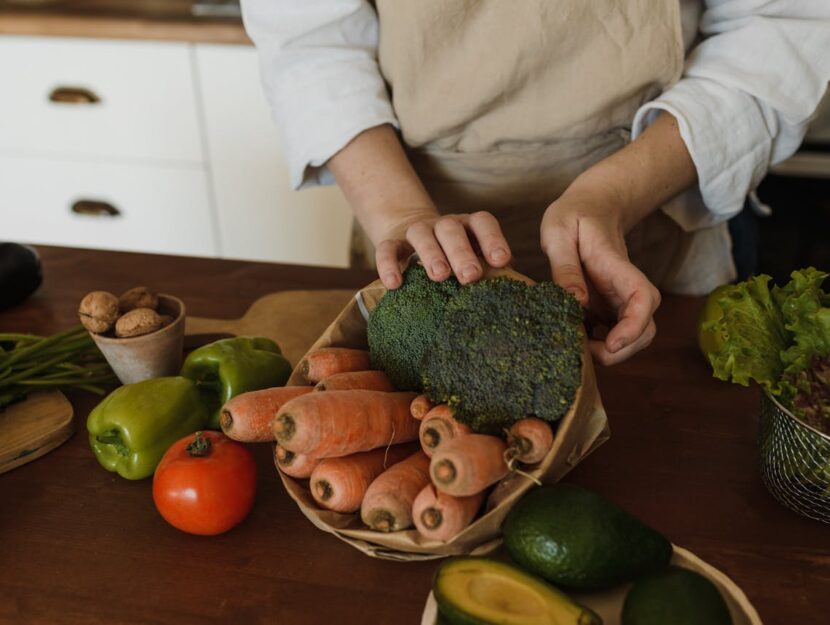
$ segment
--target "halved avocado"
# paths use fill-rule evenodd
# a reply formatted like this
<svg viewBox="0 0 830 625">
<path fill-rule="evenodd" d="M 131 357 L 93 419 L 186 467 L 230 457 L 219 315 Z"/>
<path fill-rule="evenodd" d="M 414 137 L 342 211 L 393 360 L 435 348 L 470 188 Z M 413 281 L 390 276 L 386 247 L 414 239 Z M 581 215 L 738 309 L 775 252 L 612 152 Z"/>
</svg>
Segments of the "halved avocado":
<svg viewBox="0 0 830 625">
<path fill-rule="evenodd" d="M 433 582 L 433 591 L 443 620 L 452 625 L 602 625 L 602 619 L 589 609 L 575 602 L 566 595 L 543 581 L 511 565 L 485 558 L 459 557 L 444 562 L 436 572 Z"/>
</svg>

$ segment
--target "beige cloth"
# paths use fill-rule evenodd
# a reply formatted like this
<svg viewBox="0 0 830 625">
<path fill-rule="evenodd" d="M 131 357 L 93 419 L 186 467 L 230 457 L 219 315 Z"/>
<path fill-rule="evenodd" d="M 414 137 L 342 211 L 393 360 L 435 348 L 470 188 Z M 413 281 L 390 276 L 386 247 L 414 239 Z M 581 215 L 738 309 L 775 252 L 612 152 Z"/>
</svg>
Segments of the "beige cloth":
<svg viewBox="0 0 830 625">
<path fill-rule="evenodd" d="M 499 219 L 514 255 L 516 269 L 537 279 L 549 279 L 550 270 L 539 244 L 539 224 L 545 210 L 583 170 L 627 144 L 631 122 L 637 109 L 679 79 L 685 61 L 678 0 L 422 0 L 415 2 L 377 0 L 380 27 L 379 59 L 414 167 L 442 213 L 490 211 Z M 636 227 L 627 239 L 631 259 L 663 290 L 686 293 L 706 292 L 724 276 L 724 266 L 731 267 L 728 234 L 723 226 L 691 233 L 684 232 L 660 210 Z"/>
</svg>

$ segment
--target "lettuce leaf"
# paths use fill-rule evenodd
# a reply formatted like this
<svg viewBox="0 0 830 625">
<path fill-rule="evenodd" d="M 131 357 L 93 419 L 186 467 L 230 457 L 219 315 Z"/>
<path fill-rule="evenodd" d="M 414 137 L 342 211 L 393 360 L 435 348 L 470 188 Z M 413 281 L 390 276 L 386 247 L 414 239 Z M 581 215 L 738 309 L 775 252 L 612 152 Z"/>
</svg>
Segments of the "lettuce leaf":
<svg viewBox="0 0 830 625">
<path fill-rule="evenodd" d="M 716 331 L 723 339 L 719 351 L 707 353 L 715 377 L 747 386 L 752 379 L 776 394 L 780 394 L 776 384 L 784 368 L 780 354 L 790 346 L 790 336 L 785 327 L 785 320 L 769 289 L 770 276 L 762 275 L 726 288 L 717 301 L 724 315 L 719 319 L 707 323 L 706 328 Z"/>
<path fill-rule="evenodd" d="M 792 280 L 784 287 L 773 289 L 773 296 L 783 315 L 786 330 L 791 334 L 790 345 L 781 355 L 785 373 L 796 373 L 809 369 L 814 357 L 824 357 L 830 354 L 830 294 L 825 293 L 821 287 L 828 274 L 811 268 L 791 273 Z"/>
</svg>

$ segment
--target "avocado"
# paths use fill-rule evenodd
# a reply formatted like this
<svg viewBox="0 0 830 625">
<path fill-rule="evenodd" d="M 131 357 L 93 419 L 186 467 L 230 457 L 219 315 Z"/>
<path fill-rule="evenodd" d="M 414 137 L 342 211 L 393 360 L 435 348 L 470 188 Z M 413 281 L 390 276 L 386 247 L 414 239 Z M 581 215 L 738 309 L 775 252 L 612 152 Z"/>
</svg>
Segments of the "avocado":
<svg viewBox="0 0 830 625">
<path fill-rule="evenodd" d="M 433 582 L 433 589 L 442 621 L 450 625 L 551 625 L 602 625 L 602 620 L 591 610 L 575 602 L 558 590 L 532 575 L 512 565 L 484 558 L 468 557 L 459 557 L 444 562 L 436 572 Z"/>
<path fill-rule="evenodd" d="M 732 620 L 727 606 L 716 587 L 706 578 L 692 571 L 673 566 L 662 572 L 648 576 L 635 582 L 625 599 L 622 615 L 622 625 L 662 625 L 668 623 L 675 625 L 732 625 Z"/>
<path fill-rule="evenodd" d="M 568 484 L 557 484 L 533 489 L 510 510 L 502 528 L 505 545 L 512 559 L 528 570 L 559 586 L 583 590 L 606 589 L 667 567 L 672 554 L 672 544 L 661 534 L 598 494 Z"/>
</svg>

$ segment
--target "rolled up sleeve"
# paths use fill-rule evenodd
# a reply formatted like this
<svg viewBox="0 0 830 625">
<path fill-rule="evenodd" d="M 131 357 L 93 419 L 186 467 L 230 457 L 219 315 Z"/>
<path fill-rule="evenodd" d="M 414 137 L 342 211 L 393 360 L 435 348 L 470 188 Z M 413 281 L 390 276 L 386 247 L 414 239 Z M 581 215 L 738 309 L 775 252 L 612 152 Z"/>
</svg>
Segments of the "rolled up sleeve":
<svg viewBox="0 0 830 625">
<path fill-rule="evenodd" d="M 698 172 L 698 188 L 675 199 L 663 209 L 688 231 L 713 225 L 737 214 L 743 207 L 747 194 L 756 187 L 772 165 L 787 158 L 796 151 L 830 81 L 830 0 L 707 0 L 707 9 L 701 20 L 701 32 L 705 39 L 688 55 L 682 79 L 659 97 L 640 108 L 633 122 L 632 137 L 636 138 L 661 111 L 667 111 L 677 119 L 681 134 Z"/>
<path fill-rule="evenodd" d="M 324 165 L 338 151 L 363 130 L 383 124 L 398 125 L 377 61 L 378 28 L 377 15 L 369 3 L 363 0 L 242 0 L 243 16 L 246 30 L 258 49 L 263 85 L 283 141 L 283 148 L 289 164 L 291 183 L 294 188 L 333 183 L 333 178 Z"/>
</svg>

